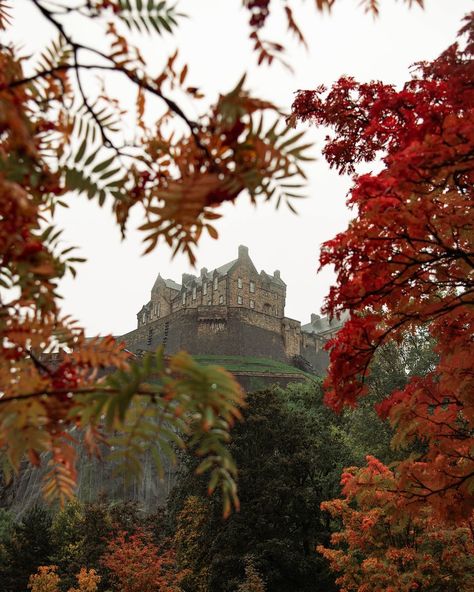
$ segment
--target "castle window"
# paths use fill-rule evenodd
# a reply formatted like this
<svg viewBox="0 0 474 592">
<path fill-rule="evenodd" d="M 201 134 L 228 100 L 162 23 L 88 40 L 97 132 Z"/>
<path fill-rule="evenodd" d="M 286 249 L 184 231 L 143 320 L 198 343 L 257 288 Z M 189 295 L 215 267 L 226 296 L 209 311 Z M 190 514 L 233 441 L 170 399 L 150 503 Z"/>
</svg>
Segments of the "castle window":
<svg viewBox="0 0 474 592">
<path fill-rule="evenodd" d="M 238 280 L 238 288 L 241 289 L 243 287 L 242 278 L 239 277 Z"/>
<path fill-rule="evenodd" d="M 214 278 L 214 290 L 217 290 L 218 286 L 218 278 L 216 275 Z"/>
<path fill-rule="evenodd" d="M 207 282 L 204 282 L 202 287 L 202 291 L 203 295 L 207 295 Z"/>
<path fill-rule="evenodd" d="M 239 295 L 237 299 L 239 305 L 242 305 L 243 303 L 243 301 L 242 296 Z"/>
<path fill-rule="evenodd" d="M 219 297 L 219 304 L 223 304 L 224 302 L 224 297 L 225 296 L 221 295 Z"/>
<path fill-rule="evenodd" d="M 255 305 L 254 300 L 251 299 L 250 302 L 250 308 L 253 309 L 255 308 Z"/>
<path fill-rule="evenodd" d="M 186 303 L 186 292 L 183 292 L 182 299 L 182 304 L 185 305 Z"/>
<path fill-rule="evenodd" d="M 196 287 L 194 286 L 192 290 L 192 299 L 195 300 L 196 300 Z"/>
<path fill-rule="evenodd" d="M 208 299 L 208 305 L 211 305 L 212 303 L 211 299 Z"/>
<path fill-rule="evenodd" d="M 255 293 L 255 283 L 254 281 L 250 281 L 250 291 L 251 293 Z"/>
</svg>

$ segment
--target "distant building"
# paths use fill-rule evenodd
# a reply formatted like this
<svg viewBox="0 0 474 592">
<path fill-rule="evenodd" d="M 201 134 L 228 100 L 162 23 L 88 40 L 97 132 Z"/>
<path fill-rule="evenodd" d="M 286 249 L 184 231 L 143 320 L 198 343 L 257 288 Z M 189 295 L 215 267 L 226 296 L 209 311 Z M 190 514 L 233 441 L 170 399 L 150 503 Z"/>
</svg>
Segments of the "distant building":
<svg viewBox="0 0 474 592">
<path fill-rule="evenodd" d="M 299 321 L 285 317 L 286 286 L 278 270 L 271 274 L 257 271 L 245 246 L 239 246 L 237 259 L 211 271 L 203 268 L 199 275 L 183 274 L 181 284 L 158 275 L 152 288 L 150 299 L 137 313 L 137 328 L 121 337 L 130 351 L 151 350 L 163 345 L 166 353 L 171 354 L 183 349 L 194 355 L 205 354 L 264 357 L 291 363 L 298 357 L 303 358 L 318 372 L 323 372 L 327 365 L 327 354 L 323 349 L 325 343 L 342 326 L 340 321 L 312 315 L 310 323 L 302 326 Z"/>
</svg>

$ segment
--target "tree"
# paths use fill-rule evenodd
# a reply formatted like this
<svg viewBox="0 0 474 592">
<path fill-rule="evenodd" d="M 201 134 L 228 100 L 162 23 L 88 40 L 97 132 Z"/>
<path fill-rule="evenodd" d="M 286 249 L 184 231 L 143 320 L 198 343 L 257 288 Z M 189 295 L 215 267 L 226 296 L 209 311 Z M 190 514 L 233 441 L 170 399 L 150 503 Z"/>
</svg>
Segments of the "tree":
<svg viewBox="0 0 474 592">
<path fill-rule="evenodd" d="M 434 345 L 426 331 L 420 331 L 419 334 L 406 335 L 401 343 L 389 342 L 377 349 L 371 363 L 371 371 L 366 381 L 367 393 L 358 403 L 355 408 L 346 408 L 343 413 L 343 435 L 346 445 L 352 452 L 353 463 L 359 466 L 365 463 L 365 459 L 368 454 L 377 458 L 387 466 L 411 454 L 418 454 L 424 451 L 424 444 L 417 438 L 410 442 L 394 440 L 394 431 L 386 418 L 380 418 L 376 411 L 379 405 L 394 391 L 404 389 L 413 377 L 422 377 L 432 372 L 436 365 L 437 357 L 433 350 Z"/>
<path fill-rule="evenodd" d="M 42 510 L 35 510 L 30 518 L 28 514 L 22 523 L 11 525 L 4 535 L 5 553 L 5 573 L 0 572 L 4 578 L 12 578 L 11 589 L 20 590 L 22 582 L 26 582 L 30 573 L 39 565 L 43 567 L 55 567 L 53 569 L 40 570 L 37 581 L 54 581 L 59 592 L 89 592 L 87 586 L 93 586 L 102 592 L 111 588 L 110 573 L 103 568 L 102 558 L 107 551 L 109 542 L 121 534 L 126 536 L 145 531 L 150 541 L 157 545 L 158 538 L 152 530 L 156 526 L 153 515 L 145 517 L 134 502 L 110 502 L 103 498 L 91 503 L 82 503 L 75 499 L 71 500 L 61 508 L 57 508 L 51 517 Z M 40 556 L 35 548 L 42 542 Z M 160 544 L 165 542 L 161 532 Z M 24 535 L 20 536 L 15 531 L 21 531 Z M 29 544 L 28 551 L 23 549 Z"/>
<path fill-rule="evenodd" d="M 4 553 L 5 559 L 0 566 L 0 580 L 2 584 L 2 589 L 6 592 L 26 592 L 29 576 L 40 566 L 47 566 L 50 562 L 50 557 L 53 550 L 50 533 L 51 515 L 43 507 L 34 507 L 26 513 L 20 521 L 15 523 L 9 532 L 4 544 Z"/>
<path fill-rule="evenodd" d="M 83 564 L 88 564 L 85 560 L 85 549 L 87 549 L 87 540 L 84 532 L 83 525 L 85 518 L 84 506 L 76 500 L 71 500 L 53 516 L 52 522 L 50 530 L 51 536 L 52 546 L 54 550 L 51 556 L 51 563 L 57 567 L 59 577 L 63 584 L 66 582 L 66 586 L 72 585 L 74 581 L 74 574 L 78 572 Z M 96 521 L 96 524 L 99 528 L 104 526 Z M 106 530 L 102 528 L 101 531 L 106 536 Z"/>
<path fill-rule="evenodd" d="M 107 550 L 102 559 L 102 563 L 112 574 L 112 579 L 122 592 L 141 592 L 145 590 L 152 592 L 179 592 L 179 585 L 185 574 L 184 572 L 178 572 L 175 566 L 174 552 L 170 550 L 162 552 L 154 545 L 149 535 L 144 531 L 138 531 L 128 536 L 122 531 L 108 543 Z"/>
<path fill-rule="evenodd" d="M 56 572 L 57 571 L 57 567 L 53 565 L 49 566 L 39 566 L 37 572 L 37 573 L 31 575 L 28 583 L 28 588 L 33 592 L 58 592 L 58 587 L 60 580 L 60 578 Z"/>
<path fill-rule="evenodd" d="M 7 559 L 5 545 L 6 542 L 10 539 L 14 524 L 14 519 L 12 513 L 8 511 L 3 508 L 0 508 L 0 565 L 4 565 Z"/>
<path fill-rule="evenodd" d="M 417 589 L 426 592 L 467 592 L 474 587 L 474 545 L 468 526 L 441 526 L 438 520 L 433 520 L 433 512 L 429 504 L 419 511 L 416 516 L 401 520 L 398 511 L 399 497 L 396 491 L 397 479 L 393 472 L 373 457 L 368 456 L 368 466 L 362 469 L 353 468 L 346 470 L 343 476 L 343 488 L 344 498 L 323 503 L 322 507 L 343 524 L 341 531 L 333 534 L 331 548 L 320 545 L 317 549 L 330 563 L 332 569 L 340 574 L 336 581 L 342 589 L 348 592 L 376 592 L 383 590 L 390 592 L 410 592 Z"/>
<path fill-rule="evenodd" d="M 226 514 L 238 502 L 235 489 L 235 467 L 224 445 L 244 397 L 237 385 L 222 369 L 200 366 L 182 354 L 165 363 L 161 351 L 136 365 L 112 338 L 86 340 L 83 329 L 60 313 L 57 281 L 81 262 L 71 247 L 61 248 L 54 213 L 66 204 L 72 191 L 109 205 L 124 235 L 131 209 L 142 208 L 148 253 L 163 239 L 177 251 L 182 250 L 193 260 L 193 248 L 203 231 L 217 237 L 212 221 L 219 217 L 218 206 L 247 192 L 254 202 L 275 199 L 278 204 L 299 195 L 305 176 L 300 164 L 308 146 L 283 123 L 279 111 L 269 102 L 249 95 L 242 80 L 207 110 L 196 107 L 202 114 L 197 122 L 190 119 L 175 99 L 180 93 L 197 102 L 204 94 L 188 82 L 188 65 L 180 63 L 177 52 L 169 56 L 160 75 L 152 75 L 141 53 L 129 42 L 129 30 L 158 35 L 173 34 L 183 16 L 168 2 L 133 0 L 91 0 L 72 5 L 62 1 L 30 0 L 31 10 L 54 28 L 57 36 L 37 60 L 27 59 L 15 45 L 2 45 L 0 52 L 0 252 L 2 261 L 0 283 L 5 292 L 0 303 L 0 379 L 4 393 L 1 399 L 0 445 L 6 478 L 18 469 L 24 456 L 34 465 L 42 463 L 42 453 L 50 454 L 44 492 L 48 499 L 59 497 L 62 503 L 72 494 L 76 480 L 74 434 L 80 434 L 91 453 L 98 455 L 101 443 L 111 443 L 128 474 L 140 472 L 139 454 L 152 443 L 157 461 L 172 440 L 183 446 L 179 433 L 192 431 L 204 464 L 211 472 L 213 485 L 223 487 Z M 261 35 L 270 12 L 270 0 L 242 0 L 249 13 L 250 35 L 259 64 L 270 63 L 284 51 L 281 43 L 265 41 Z M 107 92 L 107 76 L 119 76 L 136 90 L 135 132 L 128 137 L 122 124 L 124 106 Z M 71 16 L 105 23 L 106 50 L 75 38 L 67 30 Z M 304 39 L 292 13 L 292 0 L 282 3 L 289 29 L 302 44 Z M 0 0 L 0 30 L 11 30 L 8 0 Z M 105 75 L 99 92 L 90 94 L 86 82 L 89 73 Z M 150 101 L 160 101 L 164 110 L 158 119 L 148 124 Z M 63 352 L 54 365 L 39 355 L 59 347 Z M 330 9 L 335 0 L 317 0 L 316 9 Z M 108 379 L 96 379 L 105 369 L 118 371 Z M 364 5 L 376 14 L 378 2 L 367 0 Z M 110 432 L 124 435 L 111 440 Z"/>
<path fill-rule="evenodd" d="M 293 121 L 307 121 L 333 129 L 324 149 L 326 160 L 341 172 L 356 172 L 359 162 L 373 163 L 379 156 L 383 164 L 381 172 L 356 175 L 348 202 L 357 212 L 348 229 L 324 245 L 320 265 L 334 264 L 338 282 L 329 295 L 325 310 L 334 316 L 347 309 L 351 317 L 330 344 L 330 362 L 326 400 L 336 411 L 353 404 L 367 392 L 367 379 L 375 352 L 388 343 L 400 343 L 407 335 L 428 329 L 439 360 L 426 376 L 414 376 L 400 389 L 395 388 L 377 408 L 381 416 L 390 418 L 398 445 L 416 440 L 423 442 L 424 451 L 399 463 L 396 470 L 398 489 L 406 511 L 416 513 L 428 502 L 436 516 L 445 520 L 465 520 L 471 517 L 473 505 L 474 459 L 472 455 L 473 401 L 474 386 L 472 370 L 473 350 L 473 224 L 474 136 L 471 80 L 473 76 L 474 15 L 467 16 L 458 41 L 432 62 L 417 64 L 412 78 L 400 90 L 379 82 L 359 83 L 350 78 L 341 78 L 328 92 L 323 86 L 313 91 L 299 91 L 293 106 Z"/>
<path fill-rule="evenodd" d="M 238 586 L 237 592 L 266 592 L 265 583 L 261 576 L 255 567 L 251 556 L 246 558 L 245 569 L 245 580 Z"/>
<path fill-rule="evenodd" d="M 169 508 L 175 523 L 175 544 L 179 566 L 191 570 L 181 586 L 187 592 L 203 589 L 213 592 L 233 591 L 244 582 L 247 558 L 251 554 L 254 568 L 264 577 L 266 589 L 277 592 L 333 590 L 333 581 L 324 563 L 314 552 L 317 543 L 329 544 L 330 530 L 329 518 L 318 509 L 321 502 L 337 493 L 340 472 L 352 453 L 346 446 L 340 430 L 335 429 L 342 421 L 323 405 L 320 385 L 299 385 L 284 389 L 271 389 L 249 394 L 243 422 L 234 428 L 231 449 L 239 467 L 239 493 L 241 501 L 241 510 L 222 522 L 219 499 L 208 499 L 205 483 L 194 472 L 195 462 L 183 466 L 175 489 L 171 494 Z"/>
<path fill-rule="evenodd" d="M 50 566 L 40 566 L 35 574 L 32 574 L 29 579 L 28 588 L 33 592 L 59 592 L 60 578 L 57 573 L 57 566 L 52 565 Z M 68 588 L 68 592 L 96 592 L 98 584 L 101 578 L 96 573 L 94 569 L 81 568 L 80 572 L 76 576 L 78 588 Z"/>
<path fill-rule="evenodd" d="M 76 583 L 77 576 L 82 570 L 87 568 L 100 574 L 100 583 L 97 584 L 100 590 L 108 590 L 110 586 L 109 574 L 103 570 L 101 559 L 107 549 L 108 543 L 120 533 L 132 534 L 142 528 L 150 529 L 152 517 L 146 519 L 139 511 L 138 506 L 132 502 L 113 503 L 101 498 L 91 503 L 81 503 L 77 500 L 71 500 L 61 509 L 54 514 L 50 531 L 53 551 L 51 555 L 51 561 L 57 568 L 57 572 L 61 580 L 60 589 L 64 592 L 69 591 Z"/>
<path fill-rule="evenodd" d="M 181 569 L 185 570 L 186 574 L 181 584 L 182 588 L 186 591 L 201 592 L 206 592 L 209 575 L 209 567 L 207 563 L 207 556 L 206 541 L 213 537 L 208 527 L 210 509 L 208 500 L 195 495 L 190 495 L 185 500 L 182 508 L 176 518 L 176 526 L 173 538 L 174 546 L 176 550 L 176 560 Z"/>
<path fill-rule="evenodd" d="M 83 567 L 76 576 L 77 582 L 78 587 L 70 588 L 67 592 L 97 592 L 97 587 L 101 579 L 94 569 L 88 569 Z"/>
</svg>

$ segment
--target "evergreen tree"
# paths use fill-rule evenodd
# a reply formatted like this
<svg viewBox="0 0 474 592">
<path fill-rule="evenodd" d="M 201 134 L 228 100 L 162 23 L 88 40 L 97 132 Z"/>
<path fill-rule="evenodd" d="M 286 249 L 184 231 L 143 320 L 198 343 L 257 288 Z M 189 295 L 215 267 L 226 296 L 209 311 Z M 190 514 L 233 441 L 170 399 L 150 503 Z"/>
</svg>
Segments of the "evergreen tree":
<svg viewBox="0 0 474 592">
<path fill-rule="evenodd" d="M 24 516 L 22 520 L 14 524 L 10 532 L 10 536 L 4 543 L 5 557 L 5 562 L 0 565 L 0 589 L 4 592 L 27 592 L 27 586 L 30 574 L 36 571 L 39 566 L 49 564 L 53 550 L 50 530 L 51 524 L 51 515 L 49 511 L 39 506 L 35 506 Z"/>
<path fill-rule="evenodd" d="M 186 565 L 195 575 L 207 573 L 206 589 L 210 592 L 232 592 L 246 579 L 245 569 L 248 555 L 253 557 L 253 566 L 263 578 L 269 590 L 276 592 L 328 591 L 334 589 L 326 564 L 314 551 L 320 541 L 328 541 L 330 534 L 328 518 L 320 512 L 320 503 L 329 497 L 337 486 L 340 469 L 350 455 L 335 427 L 342 421 L 322 405 L 320 385 L 298 385 L 285 390 L 277 388 L 250 394 L 243 421 L 233 431 L 232 451 L 239 467 L 239 489 L 242 509 L 223 522 L 220 500 L 206 499 L 205 482 L 194 474 L 194 466 L 189 464 L 183 468 L 178 484 L 171 496 L 170 509 L 177 523 L 176 531 L 182 533 L 177 553 L 186 554 L 187 545 L 194 550 L 194 565 Z M 186 510 L 190 495 L 205 500 L 209 510 L 206 528 L 200 528 L 198 520 L 194 532 Z M 188 592 L 197 592 L 196 579 L 186 581 L 182 588 Z"/>
</svg>

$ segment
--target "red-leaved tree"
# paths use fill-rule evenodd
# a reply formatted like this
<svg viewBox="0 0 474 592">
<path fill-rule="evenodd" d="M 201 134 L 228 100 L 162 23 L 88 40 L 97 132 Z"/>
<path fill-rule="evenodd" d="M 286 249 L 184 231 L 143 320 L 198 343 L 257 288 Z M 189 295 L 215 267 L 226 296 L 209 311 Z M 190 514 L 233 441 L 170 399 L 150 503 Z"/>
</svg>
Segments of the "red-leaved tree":
<svg viewBox="0 0 474 592">
<path fill-rule="evenodd" d="M 174 552 L 169 550 L 162 552 L 154 545 L 149 535 L 145 532 L 139 530 L 133 534 L 129 535 L 121 531 L 114 539 L 109 542 L 107 550 L 102 559 L 103 565 L 111 572 L 113 580 L 120 592 L 180 592 L 179 584 L 185 575 L 186 571 L 178 571 L 175 566 L 175 559 Z"/>
<path fill-rule="evenodd" d="M 346 309 L 351 317 L 332 342 L 326 400 L 336 411 L 353 404 L 366 392 L 366 380 L 375 351 L 387 341 L 400 342 L 406 334 L 427 327 L 435 342 L 439 363 L 429 375 L 412 378 L 404 389 L 393 393 L 378 407 L 381 416 L 388 417 L 395 430 L 395 444 L 404 445 L 415 440 L 423 443 L 424 452 L 398 464 L 396 485 L 406 508 L 416 511 L 427 501 L 438 518 L 464 520 L 471 516 L 474 498 L 473 424 L 474 420 L 473 328 L 474 237 L 473 198 L 474 164 L 474 93 L 473 86 L 474 14 L 470 14 L 460 33 L 460 39 L 433 62 L 417 64 L 411 79 L 399 90 L 382 82 L 360 83 L 351 78 L 342 78 L 328 91 L 323 87 L 298 93 L 293 106 L 293 121 L 307 121 L 333 130 L 323 150 L 328 163 L 342 172 L 356 173 L 358 163 L 382 162 L 381 172 L 356 175 L 348 200 L 356 215 L 346 230 L 324 244 L 320 263 L 334 266 L 338 278 L 327 299 L 326 311 L 334 316 Z"/>
</svg>

